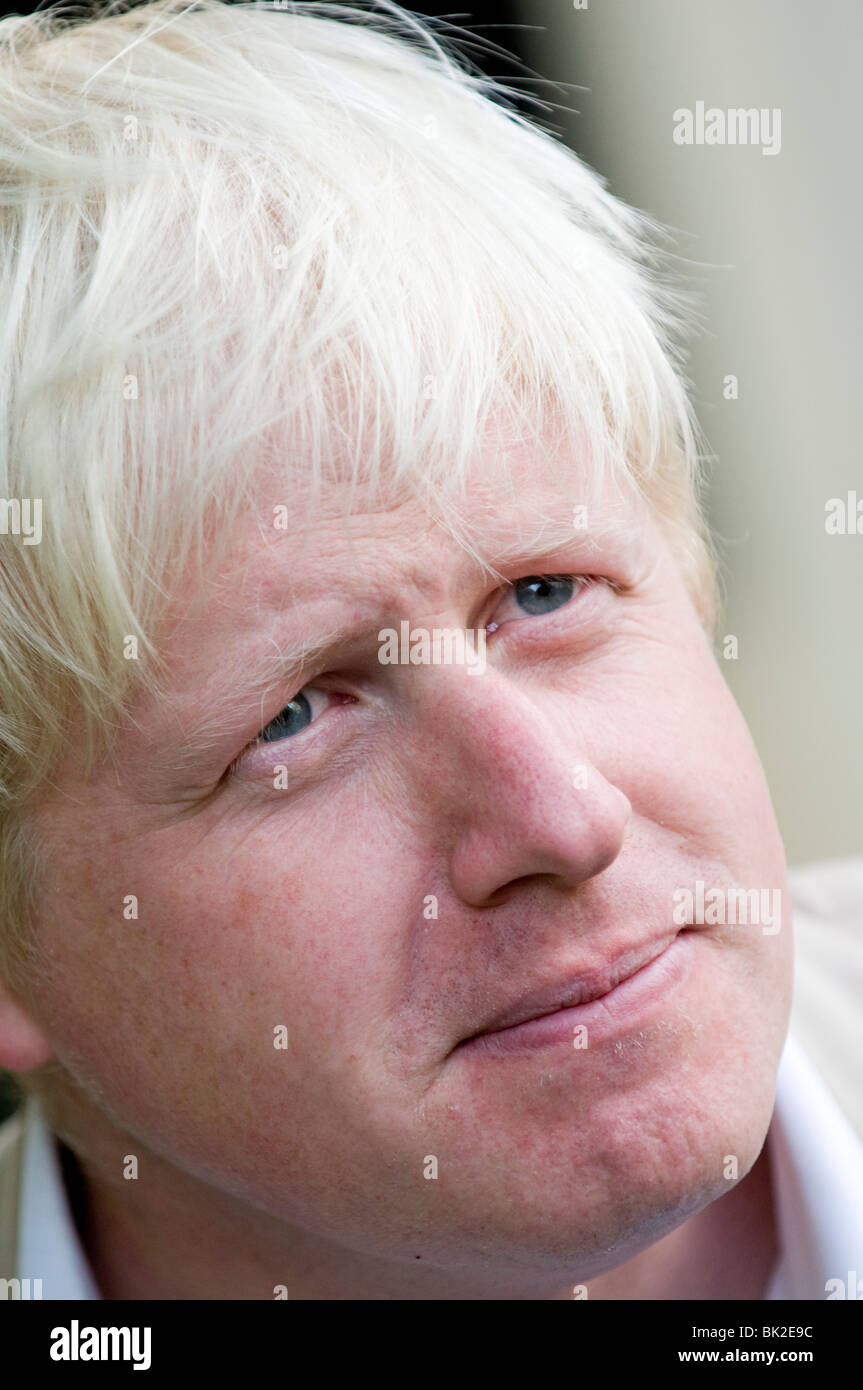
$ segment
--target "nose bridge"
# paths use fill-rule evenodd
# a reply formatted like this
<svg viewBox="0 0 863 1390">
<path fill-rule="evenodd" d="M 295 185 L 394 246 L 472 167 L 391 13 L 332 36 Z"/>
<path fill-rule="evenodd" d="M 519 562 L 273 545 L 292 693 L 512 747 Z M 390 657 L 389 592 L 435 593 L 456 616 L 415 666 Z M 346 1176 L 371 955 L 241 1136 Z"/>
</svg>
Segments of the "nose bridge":
<svg viewBox="0 0 863 1390">
<path fill-rule="evenodd" d="M 474 764 L 479 777 L 486 779 L 490 768 L 501 782 L 518 789 L 525 811 L 536 802 L 546 803 L 554 787 L 564 784 L 566 758 L 565 745 L 541 707 L 517 690 L 499 685 L 493 678 L 486 686 L 478 678 L 476 695 L 469 688 L 464 694 L 464 723 L 460 731 L 467 768 Z"/>
<path fill-rule="evenodd" d="M 493 767 L 503 776 L 516 778 L 525 785 L 553 775 L 563 755 L 556 735 L 541 707 L 504 675 L 489 664 L 484 670 L 471 672 L 467 665 L 444 664 L 438 667 L 422 666 L 409 670 L 410 702 L 426 741 L 431 736 L 436 755 L 452 761 L 454 769 L 469 773 L 473 768 L 478 778 Z"/>
<path fill-rule="evenodd" d="M 574 717 L 558 729 L 545 704 L 524 691 L 490 665 L 481 676 L 452 668 L 422 669 L 413 691 L 414 710 L 428 755 L 416 794 L 430 808 L 436 825 L 447 827 L 450 874 L 454 888 L 466 900 L 480 905 L 515 878 L 549 874 L 573 884 L 602 871 L 618 854 L 631 807 L 624 793 L 607 781 L 588 756 Z"/>
</svg>

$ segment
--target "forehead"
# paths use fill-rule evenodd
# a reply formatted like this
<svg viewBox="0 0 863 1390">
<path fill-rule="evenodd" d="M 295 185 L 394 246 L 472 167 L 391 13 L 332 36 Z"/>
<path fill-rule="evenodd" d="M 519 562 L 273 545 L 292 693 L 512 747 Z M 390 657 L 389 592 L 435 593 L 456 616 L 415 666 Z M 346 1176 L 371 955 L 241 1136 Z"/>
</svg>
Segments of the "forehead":
<svg viewBox="0 0 863 1390">
<path fill-rule="evenodd" d="M 378 489 L 341 480 L 324 486 L 315 505 L 309 505 L 302 483 L 271 466 L 257 475 L 257 510 L 239 522 L 232 555 L 208 582 L 230 607 L 234 601 L 283 604 L 305 581 L 336 572 L 359 591 L 372 570 L 382 585 L 390 574 L 402 587 L 414 578 L 422 588 L 442 579 L 442 561 L 458 576 L 471 567 L 492 571 L 544 550 L 550 552 L 579 539 L 585 554 L 612 541 L 631 545 L 643 533 L 650 509 L 632 485 L 611 474 L 600 479 L 572 447 L 523 443 L 507 449 L 496 447 L 478 455 L 462 488 L 431 491 L 421 480 Z"/>
</svg>

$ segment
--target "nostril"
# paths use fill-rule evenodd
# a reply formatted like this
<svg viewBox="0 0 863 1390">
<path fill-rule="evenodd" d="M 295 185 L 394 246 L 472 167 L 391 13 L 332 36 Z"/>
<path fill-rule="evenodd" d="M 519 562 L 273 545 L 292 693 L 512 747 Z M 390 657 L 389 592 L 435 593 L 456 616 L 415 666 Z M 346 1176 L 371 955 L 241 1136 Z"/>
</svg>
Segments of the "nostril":
<svg viewBox="0 0 863 1390">
<path fill-rule="evenodd" d="M 486 906 L 492 907 L 502 905 L 509 900 L 513 893 L 520 888 L 541 885 L 554 880 L 556 875 L 537 873 L 517 877 L 509 881 L 487 896 Z"/>
</svg>

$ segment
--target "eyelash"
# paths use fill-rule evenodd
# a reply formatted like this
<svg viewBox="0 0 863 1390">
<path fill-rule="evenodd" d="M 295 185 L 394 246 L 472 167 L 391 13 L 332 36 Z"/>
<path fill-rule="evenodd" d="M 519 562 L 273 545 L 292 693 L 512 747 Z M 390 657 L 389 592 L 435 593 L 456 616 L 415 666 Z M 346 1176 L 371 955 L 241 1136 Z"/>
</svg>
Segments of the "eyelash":
<svg viewBox="0 0 863 1390">
<path fill-rule="evenodd" d="M 560 606 L 560 610 L 567 609 L 578 594 L 602 582 L 615 591 L 620 587 L 615 582 L 590 575 L 551 573 L 536 573 L 522 576 L 508 584 L 501 598 L 509 597 L 515 590 L 515 585 L 524 580 L 571 580 L 575 586 L 574 592 L 569 600 Z M 262 736 L 280 717 L 284 710 L 306 690 L 314 687 L 313 681 L 309 681 L 292 695 L 276 716 L 265 725 L 251 742 L 244 747 L 228 768 L 227 776 L 246 765 L 250 754 L 256 750 L 266 747 L 275 748 L 283 744 L 294 742 L 296 737 L 269 741 Z M 525 619 L 539 619 L 553 617 L 559 610 L 555 609 L 548 614 L 531 615 L 525 613 Z M 490 622 L 485 629 L 491 633 L 506 625 Z M 340 703 L 356 703 L 349 697 L 344 697 Z M 305 734 L 315 721 L 300 732 Z M 285 761 L 279 755 L 274 761 Z M 334 696 L 338 692 L 324 692 Z"/>
</svg>

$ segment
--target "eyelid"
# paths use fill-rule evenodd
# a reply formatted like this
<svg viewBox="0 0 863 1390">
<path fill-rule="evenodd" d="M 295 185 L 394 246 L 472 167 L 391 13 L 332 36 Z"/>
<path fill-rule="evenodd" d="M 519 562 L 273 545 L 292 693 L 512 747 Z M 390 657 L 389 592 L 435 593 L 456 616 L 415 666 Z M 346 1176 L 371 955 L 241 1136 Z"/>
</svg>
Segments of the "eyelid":
<svg viewBox="0 0 863 1390">
<path fill-rule="evenodd" d="M 325 709 L 304 728 L 294 735 L 274 740 L 264 740 L 263 735 L 267 728 L 277 720 L 284 709 L 301 695 L 308 691 L 315 690 L 322 694 L 329 696 L 339 704 L 353 702 L 353 697 L 317 686 L 314 679 L 307 682 L 284 701 L 274 716 L 262 726 L 258 733 L 240 752 L 230 765 L 229 774 L 248 765 L 253 754 L 265 749 L 270 750 L 272 757 L 268 759 L 268 770 L 275 763 L 282 763 L 287 760 L 284 755 L 286 747 L 299 741 L 306 747 L 311 739 L 307 736 L 314 727 L 330 709 Z"/>
<path fill-rule="evenodd" d="M 315 710 L 315 703 L 306 692 L 327 695 L 333 693 L 322 689 L 312 681 L 306 683 L 295 692 L 285 703 L 273 718 L 265 724 L 256 737 L 255 744 L 259 741 L 265 745 L 290 741 L 290 736 L 284 739 L 267 740 L 263 736 L 271 726 L 275 724 L 287 707 L 304 696 L 311 710 L 311 719 L 306 727 L 310 727 L 325 710 Z M 296 736 L 305 730 L 298 730 Z"/>
<path fill-rule="evenodd" d="M 540 622 L 552 619 L 558 614 L 566 612 L 579 593 L 602 581 L 595 576 L 570 572 L 555 572 L 544 570 L 517 576 L 511 580 L 506 581 L 504 591 L 498 595 L 492 614 L 497 612 L 501 604 L 512 598 L 517 585 L 528 580 L 559 580 L 563 579 L 571 581 L 574 587 L 574 591 L 568 600 L 546 614 L 531 614 L 524 611 L 518 619 L 507 619 L 506 621 L 518 621 L 531 620 Z M 492 618 L 486 625 L 486 632 L 491 634 L 503 625 Z"/>
</svg>

